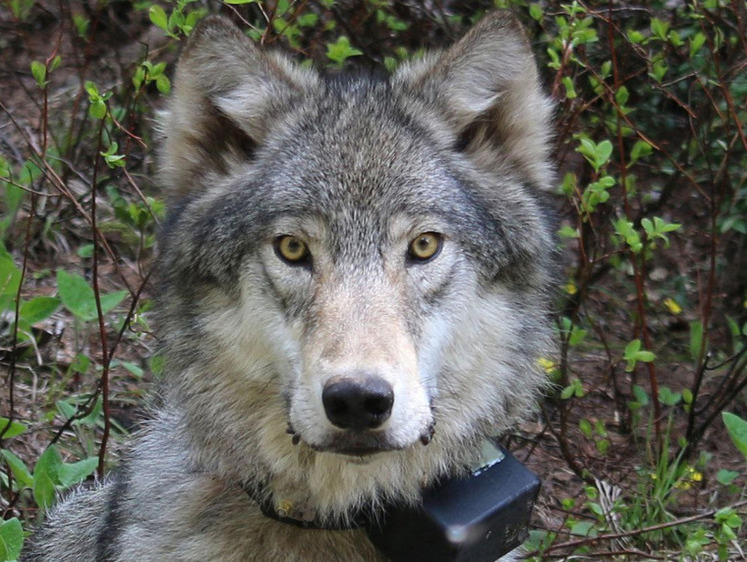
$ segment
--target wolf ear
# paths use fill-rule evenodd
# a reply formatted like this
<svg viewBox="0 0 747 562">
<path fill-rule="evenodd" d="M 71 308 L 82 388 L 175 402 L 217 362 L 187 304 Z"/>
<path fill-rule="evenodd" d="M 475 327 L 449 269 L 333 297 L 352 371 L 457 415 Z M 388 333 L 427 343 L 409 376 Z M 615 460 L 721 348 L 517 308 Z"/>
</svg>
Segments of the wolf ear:
<svg viewBox="0 0 747 562">
<path fill-rule="evenodd" d="M 442 113 L 457 139 L 457 145 L 485 168 L 512 166 L 532 185 L 546 189 L 550 187 L 552 172 L 548 161 L 549 149 L 551 101 L 543 94 L 530 45 L 520 22 L 507 12 L 489 13 L 466 35 L 449 49 L 401 67 L 392 79 L 394 84 L 415 95 Z"/>
<path fill-rule="evenodd" d="M 173 93 L 168 109 L 162 116 L 160 127 L 163 136 L 161 160 L 162 181 L 177 194 L 183 194 L 202 184 L 197 179 L 211 172 L 225 172 L 235 163 L 246 161 L 256 146 L 262 143 L 278 115 L 290 109 L 294 101 L 319 82 L 315 73 L 301 69 L 283 56 L 260 49 L 231 22 L 221 17 L 211 16 L 202 21 L 193 31 L 182 53 L 177 67 Z"/>
</svg>

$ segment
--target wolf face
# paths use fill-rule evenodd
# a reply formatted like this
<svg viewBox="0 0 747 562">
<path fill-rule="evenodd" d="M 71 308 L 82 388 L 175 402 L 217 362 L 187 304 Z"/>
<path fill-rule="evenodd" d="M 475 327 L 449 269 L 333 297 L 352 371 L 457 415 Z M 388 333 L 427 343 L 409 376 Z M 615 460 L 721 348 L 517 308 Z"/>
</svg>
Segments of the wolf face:
<svg viewBox="0 0 747 562">
<path fill-rule="evenodd" d="M 344 508 L 380 492 L 408 490 L 462 462 L 476 440 L 503 431 L 529 408 L 542 379 L 535 360 L 549 348 L 545 290 L 551 241 L 536 195 L 551 184 L 547 142 L 550 105 L 540 92 L 531 51 L 519 25 L 509 16 L 494 13 L 449 50 L 406 64 L 390 78 L 369 73 L 328 75 L 298 67 L 281 55 L 261 50 L 223 19 L 210 18 L 195 31 L 179 63 L 172 103 L 163 123 L 162 181 L 172 189 L 172 213 L 164 233 L 162 250 L 164 343 L 167 360 L 167 400 L 183 413 L 195 463 L 244 482 L 267 472 L 282 481 L 305 481 L 316 504 Z M 334 478 L 350 483 L 349 494 L 324 492 Z"/>
</svg>

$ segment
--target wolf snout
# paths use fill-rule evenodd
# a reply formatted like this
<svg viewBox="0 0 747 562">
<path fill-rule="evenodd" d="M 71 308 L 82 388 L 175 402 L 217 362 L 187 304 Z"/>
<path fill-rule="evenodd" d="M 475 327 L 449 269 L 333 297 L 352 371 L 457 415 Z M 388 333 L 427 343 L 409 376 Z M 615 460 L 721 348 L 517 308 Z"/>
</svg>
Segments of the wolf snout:
<svg viewBox="0 0 747 562">
<path fill-rule="evenodd" d="M 325 384 L 322 394 L 322 401 L 327 418 L 334 425 L 342 429 L 361 430 L 366 430 L 378 428 L 390 417 L 394 401 L 394 392 L 390 383 L 378 376 L 353 377 L 337 378 L 332 379 Z"/>
</svg>

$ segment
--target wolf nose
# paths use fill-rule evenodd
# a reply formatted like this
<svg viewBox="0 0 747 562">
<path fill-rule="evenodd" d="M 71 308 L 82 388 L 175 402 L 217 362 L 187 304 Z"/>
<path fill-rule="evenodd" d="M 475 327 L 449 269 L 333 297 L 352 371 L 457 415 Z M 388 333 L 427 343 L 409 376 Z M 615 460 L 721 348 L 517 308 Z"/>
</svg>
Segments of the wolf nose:
<svg viewBox="0 0 747 562">
<path fill-rule="evenodd" d="M 359 430 L 378 428 L 390 417 L 394 400 L 394 393 L 390 383 L 378 377 L 369 377 L 361 380 L 345 379 L 339 379 L 328 382 L 323 389 L 322 400 L 326 414 L 330 422 L 339 428 Z"/>
</svg>

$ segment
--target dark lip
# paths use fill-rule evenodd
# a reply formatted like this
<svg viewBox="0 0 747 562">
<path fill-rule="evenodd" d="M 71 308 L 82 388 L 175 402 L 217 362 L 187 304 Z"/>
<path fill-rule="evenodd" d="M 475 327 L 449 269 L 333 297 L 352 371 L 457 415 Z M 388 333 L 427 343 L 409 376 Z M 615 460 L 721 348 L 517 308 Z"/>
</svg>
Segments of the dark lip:
<svg viewBox="0 0 747 562">
<path fill-rule="evenodd" d="M 373 434 L 365 434 L 363 435 L 351 435 L 339 436 L 323 443 L 315 444 L 307 444 L 314 450 L 321 453 L 331 453 L 354 457 L 369 457 L 378 454 L 402 449 L 402 447 L 394 446 L 381 436 Z"/>
<path fill-rule="evenodd" d="M 369 457 L 373 455 L 390 451 L 397 450 L 397 448 L 389 447 L 357 446 L 347 446 L 349 447 L 331 445 L 327 446 L 323 446 L 310 445 L 313 450 L 322 453 L 331 453 L 354 457 Z"/>
</svg>

